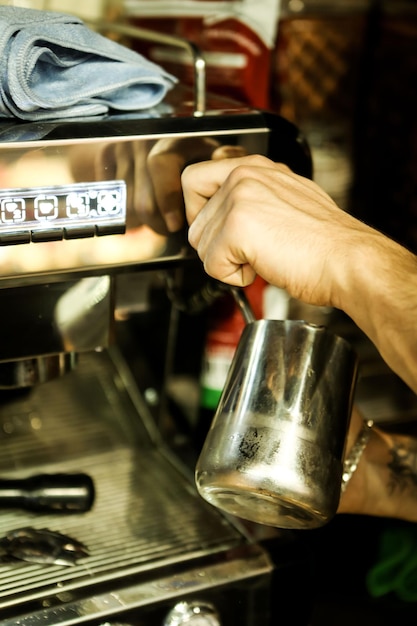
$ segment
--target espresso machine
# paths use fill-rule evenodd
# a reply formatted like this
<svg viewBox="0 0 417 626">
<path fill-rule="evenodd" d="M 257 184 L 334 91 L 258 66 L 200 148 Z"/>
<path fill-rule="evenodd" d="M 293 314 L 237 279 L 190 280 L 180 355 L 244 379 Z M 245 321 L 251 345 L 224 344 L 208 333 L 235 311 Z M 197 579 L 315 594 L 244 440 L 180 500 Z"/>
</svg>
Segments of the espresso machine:
<svg viewBox="0 0 417 626">
<path fill-rule="evenodd" d="M 176 424 L 166 390 L 185 362 L 191 370 L 201 359 L 201 341 L 184 340 L 184 329 L 202 335 L 201 313 L 210 299 L 210 284 L 183 231 L 168 236 L 138 216 L 137 206 L 151 196 L 148 167 L 154 154 L 180 154 L 160 170 L 153 188 L 158 190 L 178 173 L 174 168 L 206 158 L 211 149 L 237 145 L 243 152 L 264 154 L 306 176 L 312 176 L 309 149 L 296 127 L 281 117 L 204 93 L 201 60 L 197 58 L 195 89 L 177 85 L 160 105 L 150 111 L 39 123 L 4 120 L 0 125 L 0 475 L 7 488 L 0 498 L 0 626 L 125 624 L 135 626 L 195 624 L 261 626 L 270 624 L 271 587 L 274 565 L 269 554 L 236 520 L 228 518 L 200 498 L 194 486 L 192 467 L 172 442 L 176 440 Z M 61 489 L 35 483 L 38 476 L 69 478 L 69 485 Z M 87 476 L 91 483 L 71 485 L 71 477 Z M 35 476 L 31 489 L 16 490 Z M 59 542 L 51 551 L 48 533 Z M 132 162 L 139 165 L 132 176 Z"/>
</svg>

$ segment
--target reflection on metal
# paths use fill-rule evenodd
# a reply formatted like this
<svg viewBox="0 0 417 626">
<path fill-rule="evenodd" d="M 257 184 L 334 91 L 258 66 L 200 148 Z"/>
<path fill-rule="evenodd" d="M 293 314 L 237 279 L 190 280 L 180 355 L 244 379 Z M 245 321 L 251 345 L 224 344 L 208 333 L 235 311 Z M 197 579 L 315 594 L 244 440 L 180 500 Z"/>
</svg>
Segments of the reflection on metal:
<svg viewBox="0 0 417 626">
<path fill-rule="evenodd" d="M 77 363 L 77 355 L 73 353 L 61 353 L 56 355 L 43 356 L 0 363 L 0 389 L 6 389 L 30 387 L 36 384 L 47 382 L 64 374 L 73 370 Z"/>
<path fill-rule="evenodd" d="M 45 272 L 61 273 L 71 270 L 90 275 L 93 268 L 114 268 L 114 272 L 127 265 L 137 266 L 149 263 L 163 263 L 167 260 L 182 260 L 189 252 L 175 233 L 169 234 L 161 232 L 164 227 L 160 209 L 154 205 L 154 189 L 158 189 L 164 202 L 177 203 L 179 212 L 183 211 L 179 172 L 190 162 L 210 159 L 213 152 L 223 145 L 237 145 L 249 153 L 256 146 L 259 152 L 264 152 L 268 141 L 268 131 L 263 128 L 256 131 L 241 130 L 211 137 L 209 133 L 176 133 L 160 139 L 148 135 L 133 137 L 49 140 L 37 140 L 29 144 L 18 142 L 0 144 L 0 158 L 3 185 L 11 192 L 0 199 L 0 279 L 15 277 L 20 275 L 33 276 Z M 64 230 L 68 233 L 73 231 L 74 217 L 44 220 L 39 226 L 35 244 L 25 243 L 35 239 L 30 224 L 25 228 L 19 207 L 25 200 L 24 194 L 29 190 L 31 204 L 37 193 L 44 194 L 44 189 L 55 189 L 58 196 L 75 185 L 82 200 L 93 187 L 103 188 L 120 176 L 126 176 L 127 199 L 126 208 L 126 233 L 103 237 L 79 229 L 72 238 L 62 235 Z M 172 168 L 172 151 L 178 155 L 174 162 L 179 177 L 165 175 L 164 161 Z M 135 165 L 135 180 L 131 178 L 132 169 L 129 164 L 133 158 Z M 124 125 L 115 125 L 115 131 L 124 132 Z M 143 188 L 143 194 L 136 192 Z"/>
<path fill-rule="evenodd" d="M 227 589 L 241 600 L 234 609 L 241 624 L 266 624 L 258 615 L 265 609 L 265 590 L 269 589 L 272 564 L 268 556 L 260 547 L 247 542 L 237 529 L 197 495 L 188 475 L 172 455 L 150 436 L 141 411 L 145 404 L 138 389 L 131 389 L 130 375 L 125 379 L 127 365 L 115 347 L 108 351 L 80 354 L 78 367 L 70 374 L 45 385 L 34 386 L 28 394 L 12 394 L 7 405 L 0 405 L 0 476 L 10 478 L 47 472 L 52 466 L 56 473 L 78 473 L 81 467 L 88 471 L 98 489 L 94 507 L 85 515 L 48 514 L 48 528 L 73 537 L 88 547 L 89 555 L 70 567 L 30 563 L 0 564 L 0 626 L 43 626 L 129 622 L 127 611 L 135 611 L 135 623 L 162 624 L 161 603 L 167 601 L 166 612 L 186 596 L 207 597 L 207 593 L 228 597 Z M 11 508 L 3 511 L 0 517 L 0 538 L 14 529 L 33 525 L 33 513 Z M 245 608 L 256 616 L 250 622 L 243 619 Z M 30 417 L 36 416 L 38 429 L 31 427 Z"/>
<path fill-rule="evenodd" d="M 83 278 L 67 289 L 57 301 L 54 312 L 54 322 L 63 346 L 66 351 L 84 351 L 104 347 L 109 344 L 109 330 L 113 317 L 111 295 L 111 281 L 109 276 Z"/>
<path fill-rule="evenodd" d="M 198 626 L 198 625 L 213 626 L 221 626 L 220 618 L 218 612 L 212 603 L 197 601 L 181 601 L 171 610 L 164 621 L 163 626 L 183 626 L 186 624 Z"/>
<path fill-rule="evenodd" d="M 61 353 L 89 351 L 106 347 L 112 343 L 114 315 L 113 288 L 113 280 L 108 276 L 96 277 L 92 276 L 80 280 L 12 288 L 3 291 L 6 297 L 0 311 L 0 361 L 24 360 L 28 361 L 41 355 L 52 356 L 51 364 L 56 355 Z M 45 362 L 39 361 L 35 369 L 39 372 L 34 376 L 42 376 L 41 369 L 45 369 Z M 21 371 L 25 366 L 21 363 L 12 368 Z M 50 366 L 49 362 L 46 372 Z"/>
<path fill-rule="evenodd" d="M 149 269 L 149 265 L 177 264 L 196 257 L 190 247 L 174 233 L 168 233 L 163 216 L 169 212 L 176 212 L 185 219 L 180 174 L 188 164 L 217 157 L 231 146 L 249 154 L 267 154 L 301 174 L 310 175 L 311 159 L 297 129 L 281 117 L 240 107 L 225 109 L 225 102 L 209 101 L 210 109 L 200 117 L 194 115 L 190 103 L 191 97 L 181 90 L 169 95 L 175 99 L 169 111 L 154 112 L 147 117 L 141 112 L 130 115 L 110 115 L 106 118 L 61 122 L 53 121 L 40 124 L 16 124 L 10 121 L 0 122 L 0 165 L 2 189 L 11 191 L 0 199 L 0 288 L 20 285 L 18 278 L 24 276 L 26 283 L 51 281 L 51 277 L 66 280 L 70 271 L 78 277 L 101 273 L 112 274 L 124 272 L 126 267 L 137 270 Z M 101 238 L 102 228 L 96 232 L 89 228 L 74 228 L 75 221 L 87 213 L 87 208 L 97 210 L 93 190 L 103 190 L 116 181 L 126 187 L 126 233 Z M 99 210 L 112 214 L 115 205 L 111 201 L 99 205 Z M 35 212 L 35 201 L 40 199 L 43 211 Z M 65 191 L 76 188 L 76 198 Z"/>
</svg>

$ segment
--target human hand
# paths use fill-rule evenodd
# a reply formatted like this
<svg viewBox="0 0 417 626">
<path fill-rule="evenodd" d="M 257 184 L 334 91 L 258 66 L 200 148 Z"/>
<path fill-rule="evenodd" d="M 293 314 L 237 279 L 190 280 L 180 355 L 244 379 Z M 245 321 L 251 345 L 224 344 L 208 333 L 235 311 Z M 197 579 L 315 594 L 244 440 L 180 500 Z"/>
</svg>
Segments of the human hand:
<svg viewBox="0 0 417 626">
<path fill-rule="evenodd" d="M 286 290 L 290 296 L 311 305 L 329 306 L 343 310 L 372 341 L 389 367 L 417 393 L 417 334 L 415 330 L 415 318 L 417 307 L 417 257 L 393 240 L 340 209 L 317 184 L 262 156 L 254 155 L 191 165 L 184 170 L 182 178 L 186 215 L 189 225 L 189 241 L 203 261 L 206 272 L 220 281 L 238 286 L 250 285 L 257 274 L 269 283 Z"/>
<path fill-rule="evenodd" d="M 199 163 L 186 168 L 182 176 L 182 181 L 187 219 L 190 225 L 189 240 L 201 258 L 207 273 L 217 279 L 234 285 L 243 286 L 250 284 L 257 273 L 268 282 L 285 289 L 295 298 L 311 304 L 337 306 L 337 284 L 345 274 L 346 258 L 358 239 L 371 229 L 337 207 L 331 198 L 315 183 L 294 173 L 285 165 L 275 163 L 259 154 L 208 163 Z"/>
</svg>

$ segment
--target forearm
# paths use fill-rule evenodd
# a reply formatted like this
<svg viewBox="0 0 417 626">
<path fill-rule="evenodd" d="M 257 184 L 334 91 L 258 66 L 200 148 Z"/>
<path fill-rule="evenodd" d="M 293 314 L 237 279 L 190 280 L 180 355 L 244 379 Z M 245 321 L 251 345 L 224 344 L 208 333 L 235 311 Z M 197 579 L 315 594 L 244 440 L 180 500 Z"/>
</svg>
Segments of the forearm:
<svg viewBox="0 0 417 626">
<path fill-rule="evenodd" d="M 388 365 L 417 393 L 417 257 L 381 234 L 371 230 L 362 234 L 362 241 L 358 242 L 352 252 L 352 256 L 346 264 L 346 275 L 340 272 L 342 277 L 338 284 L 338 289 L 334 305 L 344 310 L 373 342 Z"/>
</svg>

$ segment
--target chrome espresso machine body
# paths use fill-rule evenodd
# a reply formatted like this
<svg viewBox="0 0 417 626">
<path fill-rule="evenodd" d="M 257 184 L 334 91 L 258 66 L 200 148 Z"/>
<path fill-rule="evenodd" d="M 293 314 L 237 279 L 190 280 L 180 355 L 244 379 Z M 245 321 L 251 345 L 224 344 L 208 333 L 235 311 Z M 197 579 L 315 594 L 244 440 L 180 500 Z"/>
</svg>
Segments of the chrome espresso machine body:
<svg viewBox="0 0 417 626">
<path fill-rule="evenodd" d="M 206 146 L 231 145 L 287 163 L 294 171 L 311 176 L 311 162 L 307 147 L 294 126 L 278 116 L 215 99 L 196 115 L 193 94 L 178 87 L 150 114 L 139 113 L 59 122 L 0 123 L 0 477 L 8 481 L 41 474 L 87 473 L 94 481 L 95 497 L 91 508 L 82 512 L 42 511 L 1 500 L 0 539 L 20 528 L 47 529 L 73 538 L 86 547 L 86 553 L 72 565 L 16 558 L 16 554 L 0 559 L 0 626 L 131 624 L 135 626 L 198 624 L 257 626 L 269 624 L 270 584 L 273 565 L 266 551 L 197 495 L 185 463 L 170 445 L 162 395 L 146 396 L 142 378 L 131 364 L 140 361 L 143 378 L 155 371 L 160 378 L 152 385 L 161 394 L 171 373 L 172 351 L 194 350 L 193 361 L 199 362 L 198 345 L 178 345 L 178 316 L 188 314 L 176 304 L 204 291 L 205 277 L 197 257 L 187 244 L 185 232 L 165 237 L 137 220 L 132 206 L 150 193 L 143 179 L 132 176 L 131 166 L 138 158 L 145 168 L 159 146 L 169 153 L 180 153 L 183 165 L 206 157 Z M 126 319 L 139 319 L 136 334 L 126 341 L 126 354 L 118 339 Z M 138 358 L 143 344 L 155 346 L 153 357 L 161 356 L 161 367 L 148 366 Z M 164 169 L 160 181 L 162 186 L 174 171 Z"/>
</svg>

